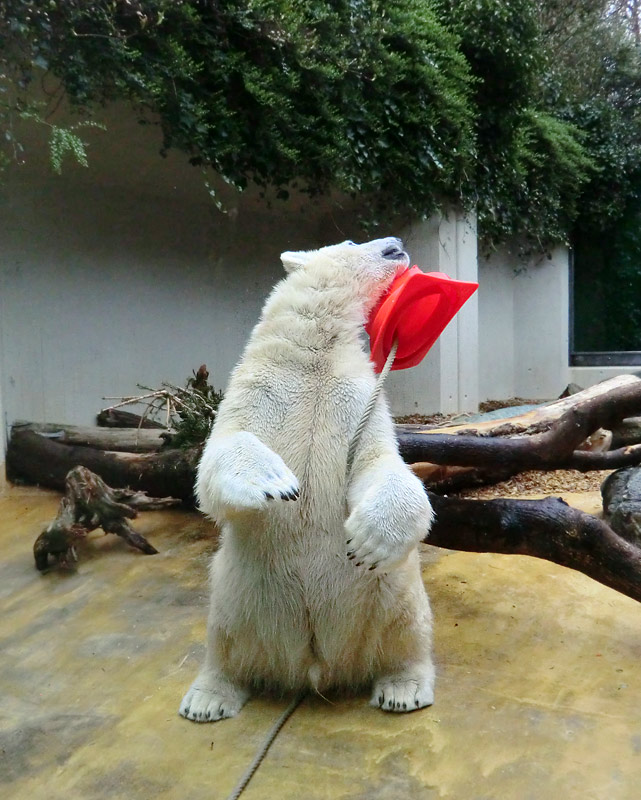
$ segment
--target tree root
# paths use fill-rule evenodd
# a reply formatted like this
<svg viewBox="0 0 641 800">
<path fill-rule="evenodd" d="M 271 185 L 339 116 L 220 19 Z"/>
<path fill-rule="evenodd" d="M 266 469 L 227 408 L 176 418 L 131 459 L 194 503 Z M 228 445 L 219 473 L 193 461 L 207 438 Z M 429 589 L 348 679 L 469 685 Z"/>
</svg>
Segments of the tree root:
<svg viewBox="0 0 641 800">
<path fill-rule="evenodd" d="M 65 494 L 61 501 L 57 516 L 37 538 L 33 548 L 36 568 L 42 572 L 49 567 L 49 556 L 53 557 L 59 565 L 69 567 L 77 560 L 76 543 L 97 527 L 121 537 L 129 544 L 147 554 L 154 554 L 158 552 L 144 537 L 133 529 L 127 520 L 137 517 L 137 510 L 152 510 L 177 505 L 180 501 L 173 498 L 150 499 L 144 492 L 137 492 L 126 489 L 112 489 L 99 477 L 86 468 L 79 466 L 68 472 L 65 482 Z"/>
</svg>

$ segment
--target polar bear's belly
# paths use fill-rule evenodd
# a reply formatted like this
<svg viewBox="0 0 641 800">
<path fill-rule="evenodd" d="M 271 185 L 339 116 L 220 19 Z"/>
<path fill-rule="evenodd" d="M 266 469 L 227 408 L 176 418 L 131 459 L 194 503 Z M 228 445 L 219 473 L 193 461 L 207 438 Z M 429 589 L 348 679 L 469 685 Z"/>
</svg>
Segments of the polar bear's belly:
<svg viewBox="0 0 641 800">
<path fill-rule="evenodd" d="M 379 645 L 378 632 L 389 624 L 377 577 L 368 572 L 362 573 L 345 558 L 344 534 L 340 520 L 333 530 L 298 528 L 279 535 L 256 528 L 249 537 L 246 530 L 227 529 L 224 546 L 215 557 L 211 581 L 222 588 L 217 600 L 221 620 L 228 635 L 225 665 L 230 674 L 241 676 L 247 683 L 294 690 L 306 688 L 322 689 L 336 685 L 358 685 L 369 680 L 375 669 Z M 280 522 L 285 530 L 293 520 L 294 509 L 291 503 L 291 518 Z"/>
<path fill-rule="evenodd" d="M 349 442 L 371 393 L 372 379 L 329 379 L 304 387 L 293 387 L 273 373 L 253 389 L 250 407 L 261 410 L 245 428 L 281 457 L 300 482 L 299 500 L 272 504 L 267 511 L 229 524 L 224 549 L 217 555 L 212 578 L 226 588 L 217 598 L 229 636 L 226 651 L 226 670 L 249 683 L 294 690 L 366 683 L 375 671 L 380 642 L 376 630 L 384 630 L 388 622 L 375 574 L 363 573 L 347 560 L 344 524 L 346 516 L 346 465 Z"/>
</svg>

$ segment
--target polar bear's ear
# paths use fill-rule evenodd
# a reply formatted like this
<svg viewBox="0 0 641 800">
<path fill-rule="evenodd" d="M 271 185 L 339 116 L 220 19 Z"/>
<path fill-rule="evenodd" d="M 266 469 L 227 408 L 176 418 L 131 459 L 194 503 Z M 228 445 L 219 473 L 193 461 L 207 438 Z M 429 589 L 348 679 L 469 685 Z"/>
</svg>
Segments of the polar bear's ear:
<svg viewBox="0 0 641 800">
<path fill-rule="evenodd" d="M 284 269 L 288 274 L 306 265 L 309 261 L 312 255 L 312 252 L 302 251 L 286 251 L 281 254 L 281 259 Z"/>
</svg>

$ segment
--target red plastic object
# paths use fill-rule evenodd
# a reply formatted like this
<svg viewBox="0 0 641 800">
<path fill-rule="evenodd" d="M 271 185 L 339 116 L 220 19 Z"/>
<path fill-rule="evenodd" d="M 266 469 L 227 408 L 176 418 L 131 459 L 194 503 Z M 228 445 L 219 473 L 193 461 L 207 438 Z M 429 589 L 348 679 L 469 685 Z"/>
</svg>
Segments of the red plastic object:
<svg viewBox="0 0 641 800">
<path fill-rule="evenodd" d="M 455 280 L 440 272 L 423 273 L 416 265 L 397 275 L 387 292 L 372 311 L 365 327 L 370 337 L 371 357 L 377 372 L 381 371 L 390 352 L 394 341 L 398 338 L 398 350 L 391 370 L 397 370 L 416 366 L 425 356 L 447 325 L 478 287 L 476 283 Z"/>
</svg>

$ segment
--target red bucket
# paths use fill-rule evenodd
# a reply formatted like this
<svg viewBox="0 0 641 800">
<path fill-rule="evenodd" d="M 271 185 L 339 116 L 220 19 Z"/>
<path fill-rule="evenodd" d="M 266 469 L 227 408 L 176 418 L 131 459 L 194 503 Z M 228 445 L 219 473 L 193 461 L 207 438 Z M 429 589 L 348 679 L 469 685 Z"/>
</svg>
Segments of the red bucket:
<svg viewBox="0 0 641 800">
<path fill-rule="evenodd" d="M 398 339 L 398 350 L 391 370 L 397 370 L 418 365 L 450 321 L 477 289 L 479 284 L 451 279 L 446 274 L 438 272 L 423 273 L 416 265 L 397 276 L 388 290 L 371 313 L 365 328 L 370 337 L 371 357 L 377 372 L 381 371 L 396 339 Z"/>
</svg>

